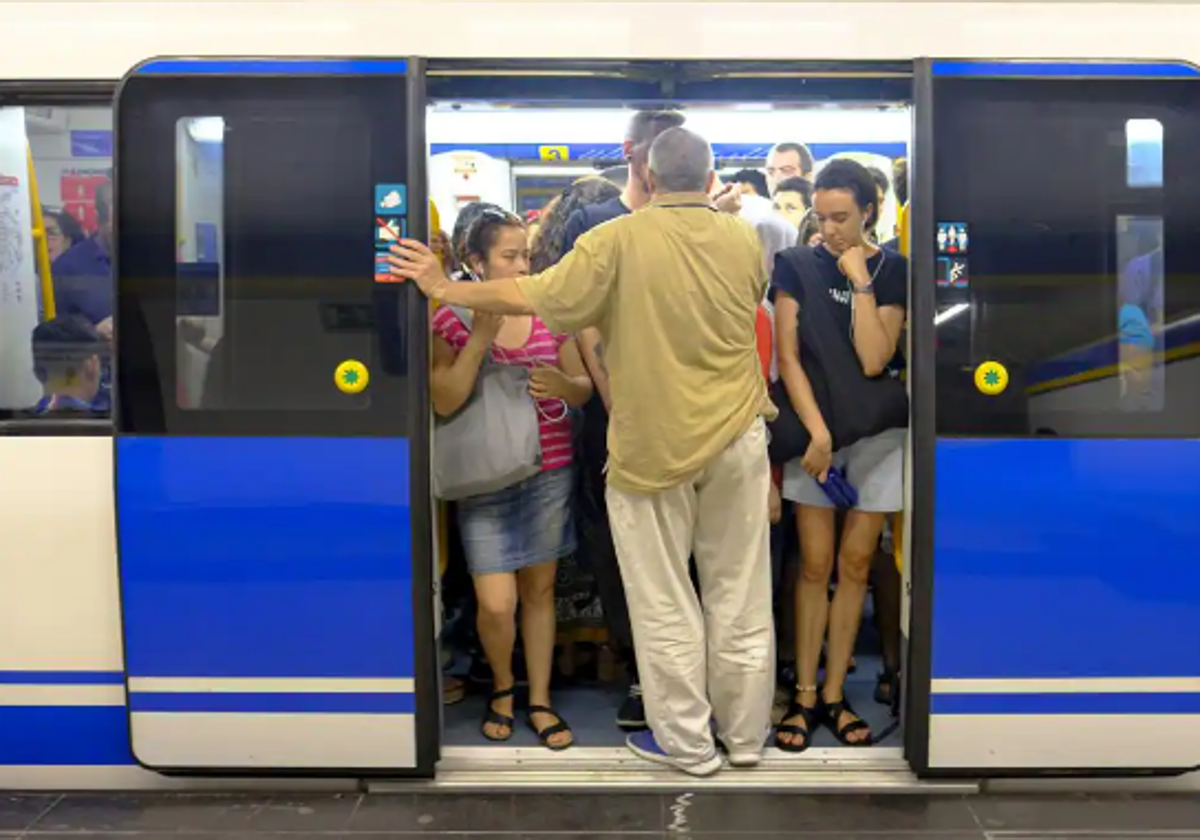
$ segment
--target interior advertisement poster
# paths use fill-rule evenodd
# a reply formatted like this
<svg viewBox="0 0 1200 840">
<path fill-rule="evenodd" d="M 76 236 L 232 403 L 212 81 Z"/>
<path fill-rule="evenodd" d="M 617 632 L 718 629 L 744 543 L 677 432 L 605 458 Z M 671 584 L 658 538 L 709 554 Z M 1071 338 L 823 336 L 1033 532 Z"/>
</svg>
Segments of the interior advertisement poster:
<svg viewBox="0 0 1200 840">
<path fill-rule="evenodd" d="M 30 408 L 41 396 L 41 388 L 33 374 L 31 340 L 32 332 L 38 322 L 38 298 L 33 243 L 24 109 L 19 107 L 0 108 L 0 410 Z"/>
</svg>

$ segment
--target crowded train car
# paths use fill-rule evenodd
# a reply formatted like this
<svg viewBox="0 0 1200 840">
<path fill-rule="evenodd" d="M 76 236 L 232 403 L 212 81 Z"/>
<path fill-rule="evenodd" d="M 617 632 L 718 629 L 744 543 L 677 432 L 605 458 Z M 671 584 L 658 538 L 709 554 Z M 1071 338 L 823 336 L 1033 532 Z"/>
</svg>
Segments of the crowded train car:
<svg viewBox="0 0 1200 840">
<path fill-rule="evenodd" d="M 586 786 L 973 791 L 990 778 L 1170 777 L 1191 786 L 1200 763 L 1200 586 L 1191 556 L 1200 537 L 1197 352 L 1200 286 L 1192 242 L 1200 225 L 1200 56 L 1186 35 L 1200 6 L 1177 4 L 1166 30 L 1128 3 L 693 3 L 684 19 L 672 3 L 242 3 L 233 16 L 204 3 L 164 10 L 138 3 L 2 4 L 0 67 L 0 499 L 0 788 L 187 788 L 222 780 L 308 777 L 326 785 Z M 763 290 L 751 343 L 779 419 L 771 420 L 770 551 L 773 707 L 763 755 L 696 779 L 644 759 L 664 708 L 644 690 L 645 636 L 623 587 L 605 493 L 612 406 L 603 334 L 430 303 L 396 269 L 394 244 L 426 242 L 448 282 L 483 283 L 553 272 L 622 216 L 636 226 L 655 196 L 651 149 L 677 128 L 706 141 L 714 177 L 700 203 L 753 229 Z M 880 433 L 829 452 L 841 492 L 809 479 L 808 452 L 778 455 L 815 303 L 798 298 L 803 272 L 824 264 L 839 283 L 847 248 L 868 254 L 866 282 L 829 291 L 854 320 L 859 292 L 874 295 L 891 341 L 870 377 L 901 407 Z M 469 451 L 512 462 L 520 444 L 469 418 L 494 367 L 525 367 L 537 466 L 505 484 L 467 481 Z M 1130 557 L 1156 563 L 1170 582 L 1128 573 Z M 830 405 L 852 391 L 831 377 Z"/>
</svg>

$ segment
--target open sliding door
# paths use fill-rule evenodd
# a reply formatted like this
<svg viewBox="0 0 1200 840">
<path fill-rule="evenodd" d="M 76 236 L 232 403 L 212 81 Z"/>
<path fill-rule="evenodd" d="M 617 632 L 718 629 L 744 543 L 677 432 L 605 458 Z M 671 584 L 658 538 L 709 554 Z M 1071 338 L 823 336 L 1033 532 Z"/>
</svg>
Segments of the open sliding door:
<svg viewBox="0 0 1200 840">
<path fill-rule="evenodd" d="M 118 392 L 115 456 L 123 631 L 133 754 L 148 768 L 173 772 L 433 774 L 440 702 L 434 658 L 428 473 L 427 308 L 415 291 L 385 281 L 378 255 L 396 235 L 427 236 L 422 66 L 404 60 L 160 60 L 143 63 L 125 79 L 117 100 Z"/>
<path fill-rule="evenodd" d="M 975 774 L 1074 771 L 1182 770 L 1200 763 L 1200 572 L 1194 558 L 1200 539 L 1200 190 L 1200 75 L 1194 67 L 1169 63 L 962 62 L 920 61 L 915 85 L 918 120 L 914 170 L 914 378 L 917 412 L 925 412 L 914 441 L 914 481 L 923 490 L 913 524 L 913 552 L 930 557 L 913 579 L 913 643 L 919 652 L 911 679 L 930 688 L 909 697 L 927 704 L 928 733 L 910 729 L 909 755 L 919 772 Z"/>
</svg>

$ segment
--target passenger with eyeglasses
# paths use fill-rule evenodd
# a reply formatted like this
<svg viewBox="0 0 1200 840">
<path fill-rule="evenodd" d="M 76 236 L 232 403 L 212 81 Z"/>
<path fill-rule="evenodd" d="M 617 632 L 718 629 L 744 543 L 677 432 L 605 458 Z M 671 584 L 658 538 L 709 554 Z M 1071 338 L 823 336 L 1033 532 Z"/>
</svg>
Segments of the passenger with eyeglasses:
<svg viewBox="0 0 1200 840">
<path fill-rule="evenodd" d="M 772 196 L 776 194 L 781 183 L 787 179 L 799 177 L 811 181 L 814 166 L 813 154 L 805 144 L 797 142 L 782 142 L 775 145 L 768 154 L 766 170 L 767 183 Z"/>
</svg>

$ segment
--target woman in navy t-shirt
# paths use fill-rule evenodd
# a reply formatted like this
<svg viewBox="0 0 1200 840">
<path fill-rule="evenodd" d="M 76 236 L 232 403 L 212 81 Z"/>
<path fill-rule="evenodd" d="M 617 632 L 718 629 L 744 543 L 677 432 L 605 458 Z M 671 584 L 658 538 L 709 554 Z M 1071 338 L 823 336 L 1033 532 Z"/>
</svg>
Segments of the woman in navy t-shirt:
<svg viewBox="0 0 1200 840">
<path fill-rule="evenodd" d="M 793 701 L 776 735 L 779 748 L 798 753 L 809 746 L 812 725 L 824 721 L 843 744 L 862 747 L 872 742 L 870 729 L 846 702 L 843 689 L 857 635 L 870 569 L 887 515 L 902 509 L 905 428 L 889 429 L 833 452 L 830 432 L 799 359 L 805 352 L 805 337 L 799 330 L 799 315 L 805 296 L 793 259 L 777 259 L 773 279 L 779 370 L 794 409 L 812 438 L 805 456 L 785 466 L 782 496 L 796 505 L 803 568 L 797 590 L 798 683 Z M 903 256 L 875 245 L 868 239 L 878 197 L 875 181 L 862 165 L 845 159 L 830 161 L 815 181 L 813 209 L 819 223 L 823 243 L 813 250 L 819 282 L 808 285 L 825 289 L 834 306 L 828 307 L 867 376 L 898 375 L 904 361 L 897 348 L 906 317 L 908 264 Z M 858 491 L 858 505 L 847 513 L 838 556 L 838 588 L 831 603 L 827 594 L 835 557 L 835 509 L 820 484 L 835 465 Z M 817 677 L 821 650 L 828 629 L 825 684 L 818 692 Z"/>
</svg>

